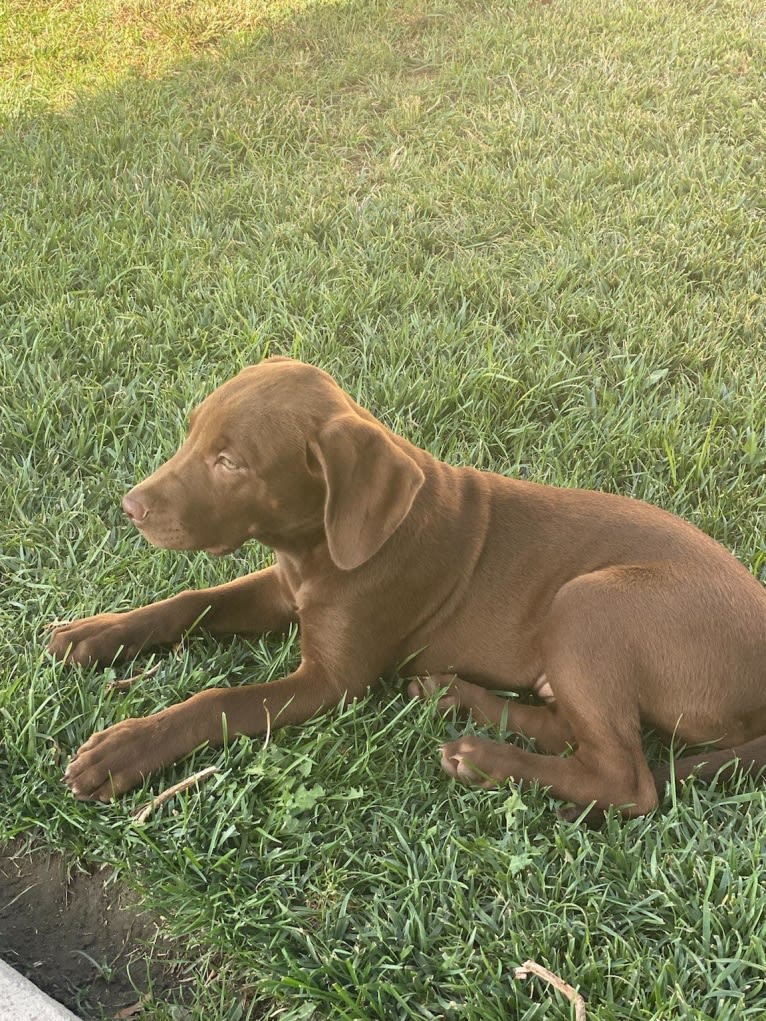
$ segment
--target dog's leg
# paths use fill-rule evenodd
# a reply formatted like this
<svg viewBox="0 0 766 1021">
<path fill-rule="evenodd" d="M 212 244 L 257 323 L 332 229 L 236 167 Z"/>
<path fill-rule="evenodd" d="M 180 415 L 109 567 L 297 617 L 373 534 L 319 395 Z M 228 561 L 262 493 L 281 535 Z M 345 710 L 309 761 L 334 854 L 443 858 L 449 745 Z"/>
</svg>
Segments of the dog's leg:
<svg viewBox="0 0 766 1021">
<path fill-rule="evenodd" d="M 577 750 L 568 758 L 528 752 L 514 746 L 476 736 L 467 736 L 447 744 L 442 748 L 442 766 L 452 777 L 466 783 L 491 788 L 506 780 L 533 781 L 550 788 L 554 797 L 583 806 L 594 802 L 596 808 L 604 809 L 611 805 L 620 806 L 626 815 L 640 815 L 651 810 L 657 804 L 657 791 L 643 754 L 640 726 L 637 713 L 632 721 L 624 720 L 617 730 L 604 719 L 591 719 L 566 707 L 567 717 L 572 722 Z"/>
<path fill-rule="evenodd" d="M 558 702 L 554 700 L 543 706 L 529 706 L 520 704 L 514 700 L 497 695 L 486 689 L 454 675 L 431 675 L 411 680 L 407 690 L 411 697 L 420 699 L 432 697 L 439 692 L 443 692 L 437 703 L 439 709 L 444 712 L 455 711 L 465 716 L 470 713 L 477 724 L 510 731 L 533 739 L 540 750 L 550 753 L 560 753 L 574 743 L 574 734 L 565 717 Z"/>
<path fill-rule="evenodd" d="M 543 632 L 543 662 L 545 673 L 574 736 L 577 749 L 569 758 L 541 755 L 477 737 L 466 737 L 443 746 L 442 765 L 453 778 L 491 788 L 509 777 L 519 781 L 534 781 L 550 789 L 554 796 L 579 805 L 620 806 L 626 815 L 639 815 L 651 810 L 657 803 L 657 790 L 643 753 L 638 702 L 638 667 L 625 644 L 631 621 L 647 619 L 645 599 L 652 596 L 651 584 L 643 587 L 635 577 L 623 584 L 619 569 L 585 576 L 567 584 L 556 596 Z"/>
<path fill-rule="evenodd" d="M 673 774 L 676 780 L 682 780 L 692 776 L 705 780 L 711 780 L 725 768 L 722 778 L 729 779 L 737 772 L 748 775 L 757 774 L 766 767 L 766 736 L 762 736 L 740 745 L 724 749 L 713 749 L 707 752 L 678 758 L 673 765 Z M 670 779 L 670 765 L 663 765 L 654 769 L 653 774 L 660 794 L 664 793 L 664 786 Z"/>
<path fill-rule="evenodd" d="M 303 633 L 304 656 L 298 668 L 284 678 L 266 683 L 230 688 L 210 688 L 148 717 L 126 719 L 93 736 L 78 750 L 66 772 L 66 782 L 78 799 L 107 801 L 141 784 L 149 774 L 180 759 L 205 743 L 216 748 L 237 735 L 256 736 L 292 724 L 300 723 L 337 705 L 343 697 L 354 698 L 363 695 L 377 680 L 382 664 L 365 660 L 366 649 L 358 648 L 334 654 L 332 649 L 314 649 L 310 629 Z M 326 626 L 318 626 L 319 633 L 326 632 Z"/>
<path fill-rule="evenodd" d="M 174 643 L 196 624 L 213 634 L 254 633 L 285 630 L 296 617 L 283 592 L 276 567 L 271 567 L 223 585 L 201 590 L 189 590 L 165 600 L 123 613 L 105 613 L 75 621 L 57 628 L 53 633 L 47 648 L 57 658 L 85 665 L 98 662 L 105 663 L 131 658 L 148 647 Z"/>
<path fill-rule="evenodd" d="M 550 789 L 553 795 L 562 800 L 585 806 L 593 802 L 600 810 L 615 804 L 628 816 L 645 814 L 657 806 L 657 792 L 647 765 L 637 757 L 642 754 L 640 742 L 630 748 L 615 745 L 590 748 L 581 744 L 570 758 L 541 755 L 478 737 L 465 737 L 448 744 L 442 749 L 442 766 L 448 774 L 465 783 L 490 788 L 510 779 L 520 782 L 535 782 Z"/>
</svg>

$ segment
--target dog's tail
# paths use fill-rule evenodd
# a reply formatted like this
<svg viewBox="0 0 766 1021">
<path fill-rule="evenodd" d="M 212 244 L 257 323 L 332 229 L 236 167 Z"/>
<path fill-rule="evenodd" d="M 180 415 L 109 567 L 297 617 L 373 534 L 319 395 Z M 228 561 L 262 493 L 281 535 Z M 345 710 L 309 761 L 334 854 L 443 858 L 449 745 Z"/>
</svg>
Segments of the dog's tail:
<svg viewBox="0 0 766 1021">
<path fill-rule="evenodd" d="M 682 780 L 692 775 L 708 781 L 719 775 L 724 779 L 728 779 L 738 773 L 749 775 L 757 774 L 766 767 L 766 734 L 741 745 L 694 755 L 681 757 L 673 763 L 672 769 L 675 780 Z M 665 784 L 669 781 L 671 773 L 671 764 L 665 764 L 653 770 L 653 775 L 660 797 L 664 794 Z"/>
</svg>

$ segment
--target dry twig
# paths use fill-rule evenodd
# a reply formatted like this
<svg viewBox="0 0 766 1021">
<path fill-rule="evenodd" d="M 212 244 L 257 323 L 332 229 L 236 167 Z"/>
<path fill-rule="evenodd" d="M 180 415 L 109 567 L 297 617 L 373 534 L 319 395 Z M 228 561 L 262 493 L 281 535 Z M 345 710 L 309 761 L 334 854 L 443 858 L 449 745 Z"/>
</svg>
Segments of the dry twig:
<svg viewBox="0 0 766 1021">
<path fill-rule="evenodd" d="M 552 972 L 532 960 L 526 960 L 522 966 L 515 969 L 515 978 L 520 979 L 527 978 L 531 973 L 545 980 L 575 1004 L 575 1015 L 576 1021 L 586 1021 L 586 1004 L 584 999 L 574 988 Z"/>
<path fill-rule="evenodd" d="M 134 811 L 133 816 L 137 823 L 144 823 L 156 809 L 177 794 L 182 792 L 190 787 L 202 782 L 218 772 L 218 767 L 210 766 L 188 777 L 163 791 L 155 797 L 146 805 Z"/>
<path fill-rule="evenodd" d="M 263 743 L 262 747 L 265 749 L 268 745 L 271 737 L 271 717 L 269 709 L 264 699 L 264 709 L 266 716 L 266 720 L 267 724 Z"/>
<path fill-rule="evenodd" d="M 106 684 L 107 689 L 122 691 L 129 690 L 134 683 L 154 676 L 159 670 L 162 664 L 161 661 L 156 663 L 151 667 L 125 678 L 112 680 Z"/>
</svg>

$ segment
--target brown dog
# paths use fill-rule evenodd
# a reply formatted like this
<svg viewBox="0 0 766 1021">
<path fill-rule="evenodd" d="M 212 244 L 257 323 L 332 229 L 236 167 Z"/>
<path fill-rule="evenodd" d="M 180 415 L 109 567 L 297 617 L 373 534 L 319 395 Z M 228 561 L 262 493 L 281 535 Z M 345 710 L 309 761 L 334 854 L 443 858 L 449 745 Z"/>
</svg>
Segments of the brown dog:
<svg viewBox="0 0 766 1021">
<path fill-rule="evenodd" d="M 211 394 L 191 415 L 187 440 L 174 457 L 124 498 L 123 509 L 151 544 L 227 554 L 252 537 L 277 550 L 276 565 L 211 590 L 191 591 L 124 614 L 100 614 L 57 629 L 49 646 L 55 656 L 84 664 L 133 656 L 149 646 L 175 642 L 197 622 L 213 634 L 276 632 L 299 620 L 303 659 L 295 672 L 269 684 L 205 691 L 147 718 L 128 719 L 92 736 L 77 752 L 65 775 L 76 797 L 106 800 L 141 783 L 145 776 L 205 743 L 220 745 L 227 734 L 257 735 L 277 726 L 296 723 L 367 691 L 383 671 L 412 657 L 410 693 L 418 698 L 444 690 L 440 702 L 534 739 L 538 753 L 471 735 L 443 747 L 441 764 L 451 777 L 489 787 L 508 779 L 538 782 L 575 805 L 620 806 L 629 816 L 647 812 L 657 804 L 657 787 L 641 748 L 642 722 L 686 743 L 716 742 L 721 750 L 677 762 L 677 776 L 705 763 L 707 776 L 737 756 L 759 767 L 766 758 L 766 716 L 766 592 L 725 549 L 690 525 L 654 507 L 620 496 L 542 486 L 445 464 L 386 429 L 320 370 L 289 359 L 273 358 L 246 370 Z M 518 689 L 538 694 L 541 705 L 524 705 L 488 691 Z"/>
</svg>

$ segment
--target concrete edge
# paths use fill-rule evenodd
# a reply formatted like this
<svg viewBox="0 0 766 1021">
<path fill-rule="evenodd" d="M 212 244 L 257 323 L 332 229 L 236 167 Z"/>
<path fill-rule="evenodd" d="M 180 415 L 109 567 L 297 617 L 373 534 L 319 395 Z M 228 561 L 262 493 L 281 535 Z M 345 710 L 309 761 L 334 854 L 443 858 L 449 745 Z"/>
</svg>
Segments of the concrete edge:
<svg viewBox="0 0 766 1021">
<path fill-rule="evenodd" d="M 0 1021 L 82 1021 L 78 1017 L 62 1005 L 48 996 L 32 983 L 0 959 Z"/>
</svg>

